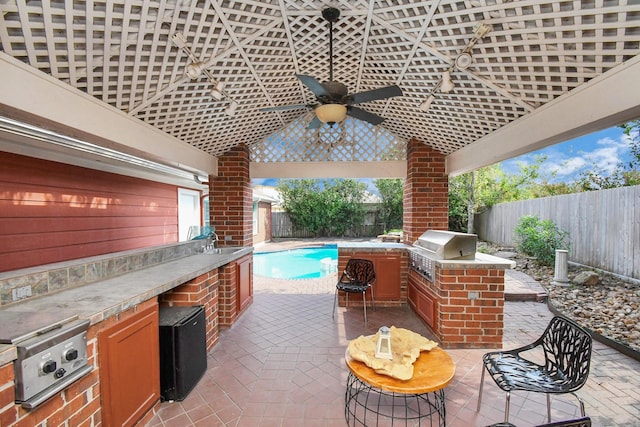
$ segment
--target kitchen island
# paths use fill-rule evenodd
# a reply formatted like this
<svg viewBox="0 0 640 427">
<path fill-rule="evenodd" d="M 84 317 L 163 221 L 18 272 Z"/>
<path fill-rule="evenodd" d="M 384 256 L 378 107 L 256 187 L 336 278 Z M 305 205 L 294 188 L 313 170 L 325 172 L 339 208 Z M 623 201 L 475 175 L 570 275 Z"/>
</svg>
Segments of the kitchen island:
<svg viewBox="0 0 640 427">
<path fill-rule="evenodd" d="M 502 345 L 504 318 L 504 271 L 516 265 L 511 261 L 477 252 L 474 246 L 468 259 L 438 259 L 434 257 L 428 260 L 429 268 L 425 269 L 423 265 L 427 255 L 415 259 L 416 246 L 398 243 L 360 242 L 347 242 L 338 244 L 338 273 L 342 272 L 350 258 L 371 259 L 374 263 L 377 278 L 373 285 L 374 302 L 376 307 L 389 307 L 408 304 L 433 332 L 443 348 L 482 348 Z M 362 297 L 354 294 L 348 298 L 349 307 L 362 308 Z M 347 301 L 346 296 L 339 293 L 338 304 L 344 308 Z M 367 305 L 372 303 L 367 296 Z"/>
<path fill-rule="evenodd" d="M 0 407 L 0 425 L 7 426 L 30 419 L 37 423 L 43 420 L 66 420 L 75 425 L 90 419 L 92 424 L 106 419 L 127 425 L 145 418 L 159 401 L 159 395 L 155 389 L 136 393 L 144 407 L 133 407 L 134 418 L 127 414 L 106 414 L 100 404 L 106 395 L 117 395 L 118 391 L 108 389 L 116 379 L 101 366 L 107 352 L 99 346 L 106 345 L 100 336 L 124 332 L 122 343 L 130 336 L 135 338 L 128 344 L 139 357 L 151 359 L 133 362 L 124 358 L 125 364 L 131 364 L 133 373 L 148 366 L 156 366 L 157 348 L 146 348 L 157 341 L 157 305 L 202 305 L 206 308 L 207 348 L 213 347 L 218 339 L 219 305 L 237 308 L 226 314 L 225 324 L 230 324 L 247 305 L 247 297 L 241 306 L 237 300 L 236 283 L 238 264 L 246 265 L 251 260 L 253 247 L 203 251 L 201 242 L 188 242 L 173 245 L 130 251 L 47 266 L 0 274 L 3 297 L 30 294 L 34 296 L 0 306 L 0 376 L 3 380 Z M 14 403 L 13 385 L 23 381 L 15 376 L 13 365 L 18 356 L 21 337 L 29 335 L 30 331 L 54 329 L 76 319 L 85 319 L 90 323 L 86 337 L 88 364 L 94 367 L 92 371 L 61 391 L 52 394 L 45 402 L 33 409 L 26 409 Z M 56 370 L 59 375 L 64 376 L 64 371 Z M 61 364 L 53 356 L 52 361 Z"/>
</svg>

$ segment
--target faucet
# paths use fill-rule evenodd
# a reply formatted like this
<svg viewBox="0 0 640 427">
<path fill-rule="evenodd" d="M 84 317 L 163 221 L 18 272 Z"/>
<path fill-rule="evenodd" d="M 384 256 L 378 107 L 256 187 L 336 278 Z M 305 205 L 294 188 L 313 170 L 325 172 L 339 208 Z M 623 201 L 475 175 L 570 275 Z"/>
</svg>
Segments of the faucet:
<svg viewBox="0 0 640 427">
<path fill-rule="evenodd" d="M 211 237 L 213 240 L 213 248 L 216 249 L 218 248 L 219 237 L 218 236 L 214 231 L 211 236 Z"/>
</svg>

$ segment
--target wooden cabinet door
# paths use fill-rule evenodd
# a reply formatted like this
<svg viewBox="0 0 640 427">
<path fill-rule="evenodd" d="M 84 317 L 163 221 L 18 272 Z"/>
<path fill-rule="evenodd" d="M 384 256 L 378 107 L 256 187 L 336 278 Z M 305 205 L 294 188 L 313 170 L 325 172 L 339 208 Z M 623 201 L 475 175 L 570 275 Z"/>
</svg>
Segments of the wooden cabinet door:
<svg viewBox="0 0 640 427">
<path fill-rule="evenodd" d="M 239 260 L 236 265 L 237 295 L 237 309 L 239 313 L 242 310 L 251 302 L 253 293 L 252 280 L 252 257 L 246 257 L 246 258 Z"/>
<path fill-rule="evenodd" d="M 100 383 L 102 398 L 102 418 L 105 426 L 133 426 L 160 398 L 159 341 L 158 308 L 157 304 L 117 323 L 101 332 L 98 338 L 99 346 Z"/>
<path fill-rule="evenodd" d="M 376 275 L 376 280 L 374 284 L 374 292 L 375 300 L 386 301 L 393 301 L 400 300 L 401 296 L 401 260 L 399 255 L 377 255 L 369 257 L 374 263 Z"/>
<path fill-rule="evenodd" d="M 410 272 L 408 280 L 408 299 L 409 303 L 415 312 L 424 320 L 426 324 L 434 330 L 437 330 L 437 298 L 421 284 L 421 280 L 425 280 L 415 276 L 417 276 L 414 272 Z"/>
</svg>

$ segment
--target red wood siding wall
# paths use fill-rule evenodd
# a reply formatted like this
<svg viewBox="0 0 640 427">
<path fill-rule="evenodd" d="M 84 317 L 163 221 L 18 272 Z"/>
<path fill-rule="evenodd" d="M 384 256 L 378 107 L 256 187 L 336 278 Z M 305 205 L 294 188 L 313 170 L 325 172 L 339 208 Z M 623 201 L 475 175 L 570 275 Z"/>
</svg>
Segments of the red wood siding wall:
<svg viewBox="0 0 640 427">
<path fill-rule="evenodd" d="M 177 187 L 165 184 L 7 153 L 0 151 L 0 272 L 130 249 L 176 242 L 178 237 L 177 214 Z"/>
</svg>

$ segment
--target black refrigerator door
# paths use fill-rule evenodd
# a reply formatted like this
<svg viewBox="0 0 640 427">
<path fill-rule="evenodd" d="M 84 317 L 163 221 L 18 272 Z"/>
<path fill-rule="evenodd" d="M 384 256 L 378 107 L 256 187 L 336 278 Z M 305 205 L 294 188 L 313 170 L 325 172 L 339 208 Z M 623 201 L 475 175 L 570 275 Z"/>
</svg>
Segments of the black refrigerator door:
<svg viewBox="0 0 640 427">
<path fill-rule="evenodd" d="M 206 337 L 206 326 L 205 311 L 203 306 L 195 307 L 160 307 L 160 364 L 161 396 L 162 400 L 183 400 L 195 386 L 206 370 L 207 366 Z"/>
</svg>

